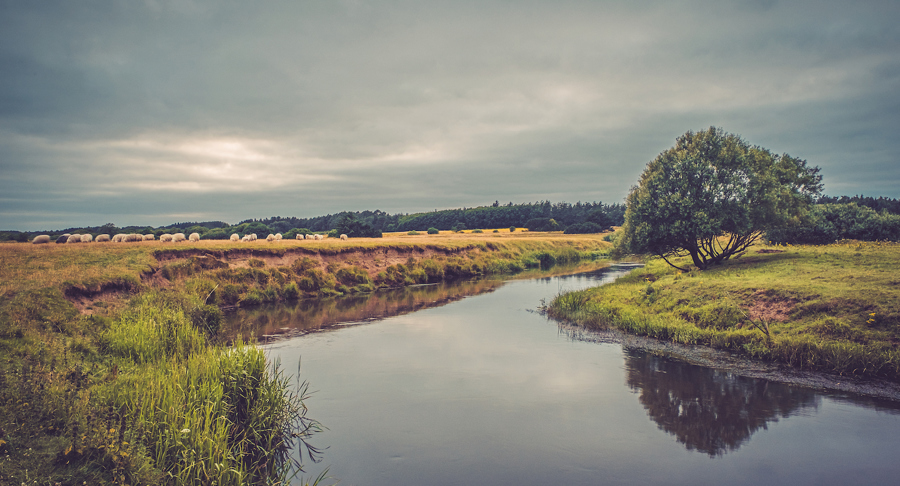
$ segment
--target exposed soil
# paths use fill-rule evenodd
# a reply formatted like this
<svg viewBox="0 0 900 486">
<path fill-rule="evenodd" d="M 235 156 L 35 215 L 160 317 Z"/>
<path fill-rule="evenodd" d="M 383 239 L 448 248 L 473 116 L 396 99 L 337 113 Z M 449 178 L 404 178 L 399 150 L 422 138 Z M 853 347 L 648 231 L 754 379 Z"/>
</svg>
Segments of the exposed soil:
<svg viewBox="0 0 900 486">
<path fill-rule="evenodd" d="M 299 247 L 280 249 L 237 248 L 221 250 L 213 249 L 160 250 L 153 253 L 160 265 L 141 274 L 141 281 L 145 286 L 163 288 L 171 286 L 171 282 L 162 276 L 161 270 L 164 265 L 193 258 L 200 260 L 202 268 L 249 268 L 251 259 L 263 261 L 267 267 L 289 266 L 299 259 L 310 258 L 323 270 L 333 263 L 357 266 L 367 272 L 371 279 L 391 265 L 407 263 L 410 258 L 418 260 L 440 256 L 453 256 L 478 253 L 482 250 L 475 246 L 466 248 L 450 249 L 429 245 L 415 246 L 397 246 L 368 248 L 322 249 Z M 109 282 L 95 287 L 71 286 L 64 291 L 66 298 L 83 314 L 90 315 L 101 309 L 118 303 L 139 290 L 127 282 Z"/>
<path fill-rule="evenodd" d="M 83 314 L 90 315 L 116 305 L 139 290 L 136 286 L 125 280 L 108 282 L 94 286 L 70 286 L 63 290 L 64 296 Z"/>
<path fill-rule="evenodd" d="M 769 322 L 787 322 L 790 313 L 794 310 L 798 302 L 792 299 L 787 299 L 782 297 L 770 295 L 764 290 L 757 290 L 749 299 L 747 309 L 749 317 L 753 320 L 761 320 Z"/>
<path fill-rule="evenodd" d="M 429 245 L 425 246 L 403 247 L 350 248 L 335 250 L 319 250 L 310 248 L 298 247 L 279 250 L 241 248 L 224 250 L 204 250 L 200 249 L 184 250 L 165 250 L 156 252 L 155 257 L 162 264 L 194 257 L 211 257 L 233 268 L 248 268 L 250 259 L 261 260 L 268 266 L 289 266 L 299 259 L 309 258 L 317 262 L 319 267 L 323 269 L 332 263 L 341 263 L 360 267 L 373 277 L 388 267 L 397 264 L 404 264 L 411 258 L 417 260 L 435 257 L 477 253 L 481 251 L 478 247 L 455 249 L 447 249 Z M 145 280 L 152 278 L 150 274 Z"/>
</svg>

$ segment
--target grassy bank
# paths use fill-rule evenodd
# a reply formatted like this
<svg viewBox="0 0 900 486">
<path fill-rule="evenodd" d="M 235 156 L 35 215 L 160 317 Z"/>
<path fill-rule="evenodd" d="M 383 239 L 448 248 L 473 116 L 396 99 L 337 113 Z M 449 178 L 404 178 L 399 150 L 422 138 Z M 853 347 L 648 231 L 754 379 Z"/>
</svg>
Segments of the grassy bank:
<svg viewBox="0 0 900 486">
<path fill-rule="evenodd" d="M 548 308 L 552 316 L 574 322 L 589 328 L 615 327 L 628 332 L 686 344 L 700 344 L 735 351 L 754 358 L 784 363 L 795 367 L 860 376 L 900 379 L 900 279 L 896 271 L 900 262 L 900 245 L 893 243 L 871 243 L 851 241 L 831 245 L 782 247 L 754 246 L 743 256 L 706 271 L 678 272 L 659 259 L 650 260 L 645 267 L 608 286 L 558 296 Z"/>
<path fill-rule="evenodd" d="M 379 240 L 300 242 L 295 241 L 239 243 L 205 241 L 175 245 L 157 242 L 68 245 L 0 244 L 0 484 L 130 484 L 250 484 L 277 481 L 292 473 L 289 447 L 317 425 L 306 419 L 301 392 L 293 392 L 284 375 L 254 346 L 239 341 L 228 347 L 216 343 L 222 306 L 293 300 L 480 275 L 506 273 L 604 256 L 609 245 L 596 236 L 502 234 L 397 235 Z"/>
</svg>

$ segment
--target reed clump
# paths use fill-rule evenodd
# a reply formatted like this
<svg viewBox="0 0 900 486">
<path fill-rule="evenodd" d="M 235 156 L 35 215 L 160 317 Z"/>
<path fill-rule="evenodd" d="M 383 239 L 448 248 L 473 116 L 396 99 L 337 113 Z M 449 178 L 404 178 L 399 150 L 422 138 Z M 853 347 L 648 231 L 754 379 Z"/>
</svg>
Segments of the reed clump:
<svg viewBox="0 0 900 486">
<path fill-rule="evenodd" d="M 700 344 L 733 351 L 755 358 L 783 363 L 799 368 L 859 376 L 900 379 L 900 282 L 895 275 L 900 259 L 900 245 L 892 243 L 841 242 L 833 245 L 772 247 L 759 244 L 739 258 L 705 271 L 678 272 L 661 260 L 649 260 L 646 266 L 612 284 L 597 288 L 560 295 L 547 308 L 551 316 L 592 328 L 614 327 L 632 333 L 685 344 Z"/>
</svg>

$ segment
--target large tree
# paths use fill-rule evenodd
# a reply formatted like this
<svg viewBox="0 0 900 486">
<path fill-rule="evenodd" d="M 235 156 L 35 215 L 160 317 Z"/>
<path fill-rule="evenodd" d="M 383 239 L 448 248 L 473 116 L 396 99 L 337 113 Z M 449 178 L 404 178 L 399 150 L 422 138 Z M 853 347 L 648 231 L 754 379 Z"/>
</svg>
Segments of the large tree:
<svg viewBox="0 0 900 486">
<path fill-rule="evenodd" d="M 764 148 L 749 145 L 737 135 L 727 133 L 719 128 L 712 127 L 704 131 L 687 133 L 677 138 L 675 146 L 663 152 L 647 165 L 637 186 L 628 194 L 622 248 L 633 253 L 650 253 L 658 255 L 675 268 L 686 270 L 673 264 L 669 258 L 690 255 L 695 266 L 703 270 L 745 250 L 769 228 L 789 224 L 801 216 L 821 190 L 821 178 L 818 167 L 808 167 L 805 161 L 785 154 L 777 155 Z"/>
</svg>

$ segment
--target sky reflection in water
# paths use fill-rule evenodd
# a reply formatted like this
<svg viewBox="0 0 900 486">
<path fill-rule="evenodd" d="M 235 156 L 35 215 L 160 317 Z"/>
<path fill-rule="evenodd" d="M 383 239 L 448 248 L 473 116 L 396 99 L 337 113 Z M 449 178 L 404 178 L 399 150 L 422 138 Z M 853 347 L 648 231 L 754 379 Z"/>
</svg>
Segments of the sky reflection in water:
<svg viewBox="0 0 900 486">
<path fill-rule="evenodd" d="M 374 324 L 309 334 L 266 346 L 287 370 L 296 370 L 302 356 L 301 379 L 311 382 L 310 414 L 329 429 L 313 438 L 315 446 L 327 448 L 321 464 L 307 464 L 307 472 L 314 475 L 326 467 L 343 484 L 760 484 L 883 484 L 893 482 L 900 470 L 894 456 L 900 441 L 900 416 L 893 405 L 870 407 L 865 400 L 839 399 L 810 390 L 748 378 L 686 364 L 617 345 L 573 341 L 553 323 L 532 310 L 558 292 L 597 285 L 597 275 L 493 283 L 452 304 L 389 317 Z M 416 298 L 407 293 L 402 301 L 415 304 Z"/>
</svg>

